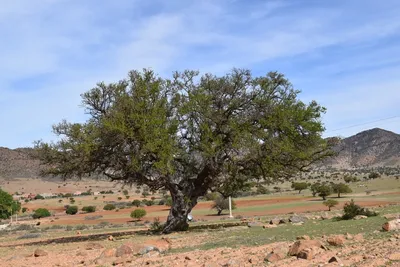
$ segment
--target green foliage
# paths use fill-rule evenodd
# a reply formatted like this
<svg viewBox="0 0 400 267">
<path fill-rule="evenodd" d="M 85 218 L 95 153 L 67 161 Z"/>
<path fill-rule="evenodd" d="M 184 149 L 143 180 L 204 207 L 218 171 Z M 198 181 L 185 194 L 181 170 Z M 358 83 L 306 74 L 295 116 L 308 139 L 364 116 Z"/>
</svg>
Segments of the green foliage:
<svg viewBox="0 0 400 267">
<path fill-rule="evenodd" d="M 128 190 L 125 189 L 124 191 L 123 189 L 123 193 L 126 197 L 129 193 Z"/>
<path fill-rule="evenodd" d="M 348 175 L 345 175 L 344 178 L 344 180 L 346 183 L 355 182 L 358 180 L 357 177 Z"/>
<path fill-rule="evenodd" d="M 118 200 L 122 200 L 122 197 L 118 197 Z"/>
<path fill-rule="evenodd" d="M 321 185 L 321 183 L 315 183 L 310 186 L 310 190 L 312 191 L 312 195 L 315 197 L 319 190 L 319 188 Z"/>
<path fill-rule="evenodd" d="M 332 186 L 333 192 L 338 194 L 338 198 L 340 198 L 342 193 L 352 193 L 352 192 L 351 188 L 348 185 L 341 183 L 337 184 L 333 184 Z"/>
<path fill-rule="evenodd" d="M 40 209 L 35 210 L 32 216 L 34 220 L 35 219 L 38 219 L 51 216 L 51 214 L 47 209 L 43 208 L 38 208 Z"/>
<path fill-rule="evenodd" d="M 33 198 L 36 200 L 41 200 L 46 199 L 44 197 L 39 194 L 38 194 Z"/>
<path fill-rule="evenodd" d="M 205 200 L 210 201 L 212 201 L 218 198 L 220 194 L 216 192 L 210 192 L 208 193 L 204 196 Z"/>
<path fill-rule="evenodd" d="M 150 230 L 152 230 L 154 232 L 161 232 L 163 227 L 163 225 L 160 221 L 159 217 L 156 217 L 150 225 Z"/>
<path fill-rule="evenodd" d="M 324 205 L 328 207 L 328 208 L 330 212 L 331 208 L 339 204 L 339 202 L 335 200 L 331 199 L 327 199 L 329 200 L 325 200 L 323 203 Z"/>
<path fill-rule="evenodd" d="M 326 184 L 322 184 L 318 187 L 318 191 L 317 191 L 319 196 L 323 198 L 323 200 L 326 200 L 326 197 L 332 194 L 332 187 L 330 185 Z"/>
<path fill-rule="evenodd" d="M 76 206 L 69 206 L 66 211 L 67 214 L 71 215 L 75 215 L 78 211 L 78 207 Z"/>
<path fill-rule="evenodd" d="M 258 187 L 257 185 L 256 192 L 258 194 L 269 194 L 271 193 L 268 188 L 265 187 L 261 185 L 259 185 Z"/>
<path fill-rule="evenodd" d="M 22 213 L 24 213 L 29 210 L 25 207 L 22 208 Z"/>
<path fill-rule="evenodd" d="M 125 195 L 125 198 L 128 199 L 131 197 L 129 195 Z"/>
<path fill-rule="evenodd" d="M 95 212 L 96 211 L 96 207 L 94 206 L 84 206 L 82 209 L 82 211 L 89 213 Z"/>
<path fill-rule="evenodd" d="M 363 215 L 369 217 L 375 216 L 379 215 L 377 213 L 361 207 L 355 203 L 353 199 L 350 202 L 346 203 L 345 204 L 343 210 L 344 214 L 342 217 L 342 219 L 347 220 L 352 219 L 358 215 Z"/>
<path fill-rule="evenodd" d="M 85 123 L 71 123 L 64 121 L 52 127 L 60 142 L 51 143 L 36 142 L 37 157 L 47 166 L 41 175 L 55 175 L 67 178 L 98 174 L 129 184 L 145 185 L 152 191 L 167 187 L 175 201 L 172 205 L 186 205 L 172 210 L 187 213 L 193 208 L 194 203 L 209 190 L 221 193 L 224 197 L 233 196 L 236 192 L 246 190 L 254 179 L 262 179 L 269 183 L 283 181 L 291 175 L 306 169 L 313 163 L 332 154 L 333 140 L 324 140 L 321 136 L 324 129 L 320 117 L 326 110 L 314 101 L 307 104 L 298 99 L 299 93 L 283 75 L 274 71 L 260 77 L 253 77 L 249 70 L 233 69 L 230 73 L 218 77 L 209 73 L 198 78 L 199 73 L 195 71 L 176 72 L 171 79 L 159 78 L 152 70 L 134 71 L 130 72 L 127 79 L 111 84 L 100 83 L 94 88 L 82 95 L 82 103 L 89 117 Z M 143 189 L 143 196 L 147 197 L 149 193 Z M 178 218 L 185 218 L 187 214 L 179 214 Z M 171 213 L 171 218 L 178 215 Z"/>
<path fill-rule="evenodd" d="M 135 209 L 135 210 L 131 212 L 130 216 L 132 217 L 130 218 L 134 218 L 139 220 L 145 216 L 146 216 L 147 212 L 146 214 L 146 210 L 142 209 Z"/>
<path fill-rule="evenodd" d="M 116 208 L 115 205 L 111 204 L 107 204 L 102 208 L 105 210 L 114 210 Z"/>
<path fill-rule="evenodd" d="M 173 203 L 172 198 L 173 197 L 169 196 L 165 199 L 165 205 L 170 207 L 170 205 L 171 207 Z"/>
<path fill-rule="evenodd" d="M 370 179 L 375 179 L 380 177 L 381 175 L 377 172 L 371 172 L 368 177 Z"/>
<path fill-rule="evenodd" d="M 154 201 L 152 200 L 143 199 L 142 202 L 143 204 L 147 206 L 151 206 L 154 205 Z"/>
<path fill-rule="evenodd" d="M 221 195 L 219 195 L 214 201 L 212 208 L 213 209 L 217 210 L 217 214 L 220 216 L 223 210 L 228 210 L 229 208 L 229 199 L 227 198 L 225 198 Z M 232 199 L 231 207 L 232 209 L 236 209 L 236 205 L 234 201 Z"/>
<path fill-rule="evenodd" d="M 292 188 L 297 191 L 299 191 L 299 195 L 303 189 L 304 190 L 308 188 L 308 184 L 305 182 L 293 182 L 291 186 L 291 188 Z"/>
<path fill-rule="evenodd" d="M 12 195 L 1 189 L 0 190 L 0 219 L 6 219 L 10 218 L 11 215 L 17 213 L 21 208 L 21 204 L 18 202 L 13 200 L 13 199 Z"/>
<path fill-rule="evenodd" d="M 141 201 L 136 199 L 132 201 L 132 205 L 138 207 L 141 205 Z"/>
</svg>

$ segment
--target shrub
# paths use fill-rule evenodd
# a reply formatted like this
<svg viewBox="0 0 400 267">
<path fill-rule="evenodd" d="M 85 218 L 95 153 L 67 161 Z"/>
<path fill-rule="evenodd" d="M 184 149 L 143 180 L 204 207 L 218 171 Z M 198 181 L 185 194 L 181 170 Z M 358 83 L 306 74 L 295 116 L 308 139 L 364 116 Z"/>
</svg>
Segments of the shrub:
<svg viewBox="0 0 400 267">
<path fill-rule="evenodd" d="M 172 207 L 172 197 L 170 196 L 166 198 L 165 201 L 165 205 L 170 207 L 171 205 Z"/>
<path fill-rule="evenodd" d="M 261 186 L 257 186 L 256 193 L 259 194 L 269 194 L 271 193 L 268 188 L 265 187 L 260 185 Z"/>
<path fill-rule="evenodd" d="M 305 182 L 293 182 L 291 186 L 291 188 L 292 188 L 297 191 L 299 191 L 299 195 L 303 189 L 304 190 L 308 188 L 308 184 Z"/>
<path fill-rule="evenodd" d="M 82 209 L 82 211 L 89 213 L 95 212 L 96 211 L 96 207 L 94 206 L 84 206 Z"/>
<path fill-rule="evenodd" d="M 40 208 L 36 210 L 35 210 L 32 216 L 34 219 L 38 219 L 51 216 L 50 212 L 46 209 L 44 208 Z"/>
<path fill-rule="evenodd" d="M 17 239 L 25 239 L 38 238 L 42 235 L 38 233 L 27 233 L 29 234 L 25 234 L 23 235 L 18 237 Z"/>
<path fill-rule="evenodd" d="M 39 194 L 35 196 L 34 199 L 37 200 L 42 199 L 46 199 L 44 197 Z"/>
<path fill-rule="evenodd" d="M 136 199 L 132 201 L 133 206 L 139 207 L 141 205 L 141 201 Z"/>
<path fill-rule="evenodd" d="M 219 194 L 215 192 L 211 192 L 213 193 L 208 193 L 203 197 L 208 201 L 212 201 L 218 198 Z"/>
<path fill-rule="evenodd" d="M 373 172 L 369 174 L 368 178 L 371 179 L 375 179 L 380 177 L 381 175 L 380 174 L 376 172 Z"/>
<path fill-rule="evenodd" d="M 214 203 L 212 207 L 212 209 L 216 209 L 218 215 L 221 215 L 222 211 L 225 210 L 229 209 L 229 199 L 227 198 L 225 198 L 221 195 L 219 195 L 214 201 Z M 232 199 L 232 209 L 235 209 L 236 207 L 235 203 Z"/>
<path fill-rule="evenodd" d="M 355 204 L 354 200 L 352 199 L 350 202 L 345 204 L 343 209 L 344 213 L 344 214 L 342 217 L 342 219 L 347 220 L 352 219 L 358 215 L 363 215 L 369 217 L 373 216 L 377 216 L 378 214 L 367 209 L 365 209 Z"/>
<path fill-rule="evenodd" d="M 135 210 L 131 212 L 130 216 L 133 218 L 140 220 L 147 214 L 145 210 L 143 209 L 135 209 Z"/>
<path fill-rule="evenodd" d="M 22 213 L 25 213 L 28 209 L 25 207 L 22 208 Z"/>
<path fill-rule="evenodd" d="M 131 197 L 128 195 L 125 196 L 127 200 L 128 199 Z"/>
<path fill-rule="evenodd" d="M 337 205 L 338 205 L 338 201 L 331 199 L 324 201 L 323 204 L 328 207 L 328 210 L 331 211 L 331 208 Z"/>
<path fill-rule="evenodd" d="M 69 206 L 66 211 L 67 214 L 72 215 L 76 214 L 78 211 L 78 207 L 76 206 Z"/>
<path fill-rule="evenodd" d="M 63 201 L 64 200 L 60 199 L 59 198 L 58 203 L 62 203 Z"/>
<path fill-rule="evenodd" d="M 352 193 L 352 192 L 351 188 L 348 185 L 341 183 L 337 184 L 333 184 L 332 186 L 334 193 L 337 193 L 338 194 L 338 198 L 340 198 L 342 193 Z"/>
<path fill-rule="evenodd" d="M 87 220 L 95 220 L 99 219 L 103 217 L 102 215 L 97 215 L 93 216 L 85 216 L 84 219 Z"/>
<path fill-rule="evenodd" d="M 330 185 L 324 184 L 323 184 L 318 187 L 318 195 L 324 199 L 322 200 L 326 200 L 326 197 L 330 195 L 332 193 L 332 189 Z"/>
<path fill-rule="evenodd" d="M 102 208 L 105 210 L 114 210 L 116 208 L 115 205 L 111 204 L 107 204 Z"/>
<path fill-rule="evenodd" d="M 94 196 L 94 200 L 97 200 L 98 199 L 97 195 L 95 198 Z"/>
<path fill-rule="evenodd" d="M 161 232 L 163 228 L 163 226 L 161 222 L 160 221 L 159 217 L 155 217 L 157 218 L 154 218 L 153 223 L 150 224 L 150 229 L 155 232 Z"/>
<path fill-rule="evenodd" d="M 126 197 L 129 193 L 128 190 L 125 189 L 124 191 L 123 189 L 123 193 Z"/>
</svg>

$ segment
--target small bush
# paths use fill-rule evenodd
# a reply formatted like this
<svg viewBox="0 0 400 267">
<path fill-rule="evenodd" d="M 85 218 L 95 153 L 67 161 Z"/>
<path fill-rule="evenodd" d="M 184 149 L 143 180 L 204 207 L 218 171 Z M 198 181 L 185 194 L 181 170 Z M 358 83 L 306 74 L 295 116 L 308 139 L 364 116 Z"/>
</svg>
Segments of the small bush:
<svg viewBox="0 0 400 267">
<path fill-rule="evenodd" d="M 25 239 L 38 238 L 42 235 L 38 233 L 27 233 L 29 234 L 25 234 L 23 235 L 18 237 L 17 239 Z"/>
<path fill-rule="evenodd" d="M 34 226 L 32 225 L 26 224 L 22 224 L 20 225 L 16 228 L 14 229 L 17 231 L 28 231 L 34 229 Z"/>
<path fill-rule="evenodd" d="M 136 199 L 132 201 L 133 206 L 140 207 L 141 203 L 141 201 Z"/>
<path fill-rule="evenodd" d="M 125 198 L 128 199 L 131 197 L 128 195 L 126 195 Z"/>
<path fill-rule="evenodd" d="M 69 206 L 66 211 L 67 214 L 71 215 L 75 215 L 78 211 L 78 207 L 76 206 Z"/>
<path fill-rule="evenodd" d="M 365 209 L 360 206 L 355 204 L 354 200 L 352 199 L 350 202 L 345 204 L 343 209 L 344 213 L 344 214 L 342 217 L 343 220 L 347 220 L 352 219 L 358 215 L 363 215 L 369 217 L 375 216 L 379 215 L 375 212 Z"/>
<path fill-rule="evenodd" d="M 22 208 L 22 213 L 25 213 L 28 209 L 25 207 Z"/>
<path fill-rule="evenodd" d="M 44 208 L 40 208 L 36 210 L 35 210 L 34 214 L 31 216 L 35 219 L 38 219 L 51 216 L 50 212 L 46 209 Z"/>
<path fill-rule="evenodd" d="M 118 197 L 118 200 L 122 200 L 122 197 Z"/>
<path fill-rule="evenodd" d="M 44 197 L 39 194 L 35 196 L 34 198 L 35 200 L 39 200 L 46 199 Z"/>
<path fill-rule="evenodd" d="M 142 219 L 140 218 L 142 218 L 148 213 L 143 209 L 135 209 L 135 210 L 131 212 L 130 216 L 133 218 L 140 220 Z"/>
<path fill-rule="evenodd" d="M 222 211 L 225 210 L 229 209 L 229 199 L 227 198 L 225 198 L 221 195 L 219 195 L 217 199 L 215 199 L 213 204 L 212 209 L 216 209 L 217 211 L 217 215 L 221 215 Z M 232 199 L 231 208 L 234 209 L 236 208 L 235 202 Z"/>
<path fill-rule="evenodd" d="M 150 229 L 155 232 L 161 232 L 163 228 L 163 224 L 160 221 L 159 217 L 155 217 L 157 218 L 154 218 L 153 223 L 150 224 Z"/>
<path fill-rule="evenodd" d="M 111 204 L 107 204 L 102 208 L 105 210 L 112 210 L 116 209 L 115 205 Z"/>
<path fill-rule="evenodd" d="M 204 196 L 205 200 L 210 201 L 212 201 L 218 198 L 219 194 L 215 192 L 211 192 L 213 193 L 208 193 Z"/>
<path fill-rule="evenodd" d="M 96 211 L 96 207 L 94 206 L 84 206 L 82 209 L 82 211 L 89 213 L 95 212 Z"/>
<path fill-rule="evenodd" d="M 329 199 L 325 201 L 324 200 L 323 204 L 328 207 L 328 210 L 331 211 L 331 208 L 337 205 L 338 205 L 338 201 L 331 199 Z"/>
</svg>

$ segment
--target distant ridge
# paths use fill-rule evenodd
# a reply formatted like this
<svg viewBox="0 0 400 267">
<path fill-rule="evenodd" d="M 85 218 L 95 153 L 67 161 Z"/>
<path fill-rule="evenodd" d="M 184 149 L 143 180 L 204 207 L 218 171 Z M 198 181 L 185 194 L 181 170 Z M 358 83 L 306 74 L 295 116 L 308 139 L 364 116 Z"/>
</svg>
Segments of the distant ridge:
<svg viewBox="0 0 400 267">
<path fill-rule="evenodd" d="M 400 135 L 393 132 L 378 128 L 374 128 L 366 131 L 361 132 L 353 136 L 341 140 L 335 148 L 339 155 L 328 159 L 317 165 L 326 167 L 341 168 L 374 167 L 388 166 L 395 167 L 400 165 Z M 0 178 L 33 178 L 39 176 L 40 168 L 40 162 L 32 157 L 34 150 L 31 148 L 22 148 L 12 149 L 0 147 Z"/>
<path fill-rule="evenodd" d="M 393 132 L 378 128 L 373 128 L 341 140 L 335 149 L 339 154 L 335 157 L 331 158 L 323 163 L 329 166 L 340 168 L 369 167 L 374 167 L 389 166 L 394 167 L 400 165 L 400 135 Z"/>
</svg>

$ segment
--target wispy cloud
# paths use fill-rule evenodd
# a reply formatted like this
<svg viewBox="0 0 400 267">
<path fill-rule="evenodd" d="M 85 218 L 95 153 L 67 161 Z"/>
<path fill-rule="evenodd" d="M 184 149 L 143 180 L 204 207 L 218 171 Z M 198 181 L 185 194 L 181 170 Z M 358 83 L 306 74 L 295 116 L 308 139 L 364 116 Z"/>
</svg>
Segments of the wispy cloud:
<svg viewBox="0 0 400 267">
<path fill-rule="evenodd" d="M 163 1 L 116 1 L 16 0 L 3 2 L 0 11 L 0 33 L 2 37 L 0 44 L 0 103 L 2 110 L 0 117 L 0 146 L 18 147 L 31 145 L 32 141 L 42 138 L 51 140 L 50 126 L 64 118 L 74 121 L 84 120 L 83 110 L 79 108 L 81 93 L 91 88 L 99 81 L 115 81 L 123 78 L 130 69 L 152 68 L 161 75 L 168 76 L 174 70 L 189 68 L 221 74 L 235 67 L 251 68 L 256 75 L 262 75 L 271 70 L 283 71 L 303 93 L 301 97 L 305 100 L 316 99 L 329 109 L 324 119 L 328 134 L 348 135 L 376 125 L 400 132 L 400 121 L 393 120 L 383 125 L 373 124 L 334 132 L 333 130 L 382 118 L 398 115 L 397 103 L 400 98 L 400 56 L 398 49 L 400 42 L 400 3 L 395 0 L 379 2 L 373 0 L 339 1 L 291 1 L 287 0 L 265 1 L 224 0 L 186 1 L 181 0 Z"/>
</svg>

